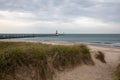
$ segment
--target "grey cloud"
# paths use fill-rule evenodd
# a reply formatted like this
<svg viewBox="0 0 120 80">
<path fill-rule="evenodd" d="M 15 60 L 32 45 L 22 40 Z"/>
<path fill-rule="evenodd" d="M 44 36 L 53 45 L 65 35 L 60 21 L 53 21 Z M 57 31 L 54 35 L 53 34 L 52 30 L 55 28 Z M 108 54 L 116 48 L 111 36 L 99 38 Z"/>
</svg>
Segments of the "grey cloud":
<svg viewBox="0 0 120 80">
<path fill-rule="evenodd" d="M 120 1 L 118 0 L 108 0 L 101 2 L 100 0 L 96 1 L 98 0 L 0 0 L 0 10 L 18 11 L 28 11 L 36 15 L 36 16 L 38 16 L 33 19 L 40 20 L 48 20 L 52 21 L 50 20 L 57 21 L 55 20 L 60 21 L 71 21 L 72 19 L 72 18 L 84 16 L 89 17 L 100 19 L 104 21 L 116 22 L 120 22 Z"/>
<path fill-rule="evenodd" d="M 118 21 L 119 23 L 120 19 L 120 3 L 114 3 L 108 2 L 102 3 L 104 2 L 100 3 L 102 2 L 97 3 L 99 2 L 95 3 L 97 2 L 92 2 L 88 1 L 90 2 L 84 2 L 84 4 L 83 3 L 81 4 L 81 2 L 79 3 L 74 3 L 74 5 L 68 5 L 67 7 L 63 7 L 63 11 L 64 15 L 71 16 L 76 16 L 74 17 L 83 16 L 91 17 L 99 19 L 106 21 Z M 82 5 L 86 5 L 88 7 L 82 6 L 80 5 Z"/>
</svg>

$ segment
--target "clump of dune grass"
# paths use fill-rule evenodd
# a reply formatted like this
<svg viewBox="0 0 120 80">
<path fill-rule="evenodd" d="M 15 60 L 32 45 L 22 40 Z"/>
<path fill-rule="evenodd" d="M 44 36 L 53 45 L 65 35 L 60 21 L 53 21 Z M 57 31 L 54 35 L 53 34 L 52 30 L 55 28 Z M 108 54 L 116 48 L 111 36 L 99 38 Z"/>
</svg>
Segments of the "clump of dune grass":
<svg viewBox="0 0 120 80">
<path fill-rule="evenodd" d="M 30 80 L 52 80 L 54 73 L 54 71 L 55 69 L 59 70 L 63 70 L 65 69 L 74 67 L 78 65 L 87 64 L 93 65 L 94 63 L 92 60 L 89 49 L 88 48 L 86 45 L 71 45 L 67 46 L 63 45 L 50 45 L 39 43 L 21 42 L 0 42 L 0 80 L 24 80 L 28 79 L 29 76 Z M 21 76 L 21 77 L 18 76 L 22 75 Z M 27 77 L 27 78 L 24 77 L 28 76 Z"/>
<path fill-rule="evenodd" d="M 69 46 L 61 45 L 56 45 L 58 46 L 54 46 L 51 51 L 52 54 L 54 54 L 53 59 L 53 63 L 52 63 L 54 68 L 60 70 L 64 70 L 64 69 L 69 67 L 73 67 L 77 65 L 84 64 L 94 64 L 91 58 L 89 50 L 87 47 L 88 46 L 82 45 L 73 45 Z"/>
<path fill-rule="evenodd" d="M 43 45 L 39 46 L 36 44 L 35 46 L 33 43 L 33 46 L 28 45 L 30 46 L 28 46 L 26 42 L 25 44 L 18 45 L 20 46 L 6 48 L 3 52 L 0 52 L 0 79 L 3 80 L 8 80 L 6 79 L 11 80 L 16 79 L 15 75 L 16 73 L 17 68 L 20 67 L 25 67 L 25 66 L 29 69 L 31 65 L 34 69 L 36 69 L 35 75 L 36 74 L 34 77 L 36 77 L 36 80 L 49 80 L 47 79 L 51 80 L 53 75 L 53 71 L 51 70 L 49 65 L 48 62 L 48 57 L 46 51 L 48 50 L 44 50 L 47 48 L 43 47 L 46 45 L 42 46 Z M 14 44 L 13 42 L 12 46 Z M 9 44 L 8 45 L 9 47 Z"/>
<path fill-rule="evenodd" d="M 104 53 L 100 51 L 97 51 L 99 52 L 95 55 L 96 59 L 100 60 L 101 62 L 106 63 Z"/>
</svg>

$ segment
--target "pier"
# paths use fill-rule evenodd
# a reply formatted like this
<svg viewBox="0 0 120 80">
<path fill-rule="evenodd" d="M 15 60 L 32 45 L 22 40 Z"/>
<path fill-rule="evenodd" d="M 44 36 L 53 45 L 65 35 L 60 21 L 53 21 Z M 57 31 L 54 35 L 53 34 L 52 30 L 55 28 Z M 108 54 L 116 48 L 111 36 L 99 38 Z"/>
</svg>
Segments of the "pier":
<svg viewBox="0 0 120 80">
<path fill-rule="evenodd" d="M 25 38 L 38 37 L 42 37 L 53 36 L 57 36 L 54 34 L 0 34 L 0 39 L 4 39 L 17 38 Z"/>
</svg>

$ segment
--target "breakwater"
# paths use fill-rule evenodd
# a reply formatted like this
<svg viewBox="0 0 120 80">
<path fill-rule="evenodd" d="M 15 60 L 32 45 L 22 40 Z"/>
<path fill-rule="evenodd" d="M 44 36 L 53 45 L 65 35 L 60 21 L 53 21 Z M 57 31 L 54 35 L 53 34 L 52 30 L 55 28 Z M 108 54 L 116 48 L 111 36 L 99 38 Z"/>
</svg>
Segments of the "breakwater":
<svg viewBox="0 0 120 80">
<path fill-rule="evenodd" d="M 0 39 L 4 39 L 15 38 L 23 38 L 36 37 L 40 37 L 53 36 L 57 36 L 54 34 L 0 34 Z"/>
</svg>

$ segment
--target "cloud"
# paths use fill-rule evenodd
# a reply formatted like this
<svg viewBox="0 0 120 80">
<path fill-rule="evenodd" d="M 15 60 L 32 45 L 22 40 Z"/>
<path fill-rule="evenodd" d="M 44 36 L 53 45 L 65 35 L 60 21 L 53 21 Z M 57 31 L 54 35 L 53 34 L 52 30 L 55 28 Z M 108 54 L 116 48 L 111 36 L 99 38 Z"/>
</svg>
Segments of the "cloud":
<svg viewBox="0 0 120 80">
<path fill-rule="evenodd" d="M 71 19 L 73 17 L 87 16 L 88 17 L 100 18 L 101 20 L 108 21 L 120 21 L 120 15 L 119 17 L 120 11 L 120 1 L 118 0 L 0 0 L 0 9 L 3 10 L 16 11 L 20 11 L 24 12 L 25 11 L 29 11 L 34 14 L 38 16 L 39 17 L 41 17 L 38 19 L 45 20 L 61 20 L 65 21 Z M 66 17 L 68 18 L 63 18 Z"/>
<path fill-rule="evenodd" d="M 33 14 L 28 12 L 24 12 L 12 11 L 13 12 L 5 11 L 0 11 L 0 16 L 1 18 L 10 19 L 17 19 L 15 18 L 19 19 L 23 19 L 23 20 L 28 18 L 31 19 L 29 18 L 33 18 L 37 17 Z"/>
<path fill-rule="evenodd" d="M 58 29 L 65 32 L 69 32 L 88 33 L 94 32 L 97 33 L 97 32 L 101 33 L 106 32 L 108 33 L 115 32 L 119 33 L 120 31 L 120 7 L 120 0 L 0 0 L 0 32 L 10 32 L 8 31 L 15 32 L 52 32 L 56 29 Z M 9 27 L 11 27 L 11 28 L 9 31 Z M 13 27 L 13 30 L 10 30 L 12 29 Z"/>
<path fill-rule="evenodd" d="M 41 20 L 33 19 L 34 18 L 38 17 L 37 16 L 33 14 L 27 12 L 22 13 L 17 11 L 17 12 L 1 11 L 0 12 L 0 13 L 2 17 L 0 19 L 0 32 L 3 33 L 1 32 L 14 33 L 54 33 L 55 30 L 59 30 L 59 32 L 72 33 L 70 32 L 75 33 L 103 33 L 103 32 L 106 33 L 112 32 L 114 33 L 118 33 L 120 31 L 119 26 L 120 24 L 116 25 L 115 23 L 103 22 L 105 21 L 98 20 L 94 18 L 86 17 L 87 16 L 78 17 L 71 20 L 73 21 L 67 22 L 60 21 L 56 21 L 50 20 L 52 21 L 46 20 L 47 21 L 42 20 L 41 22 Z M 28 20 L 31 19 L 33 20 Z M 27 17 L 24 17 L 25 16 Z"/>
</svg>

